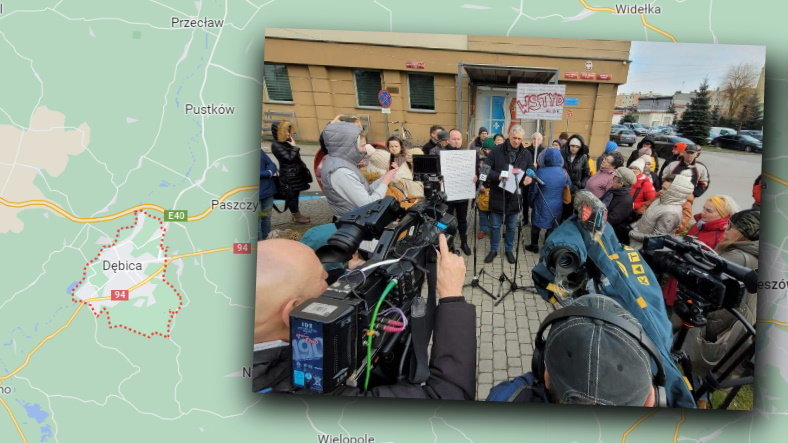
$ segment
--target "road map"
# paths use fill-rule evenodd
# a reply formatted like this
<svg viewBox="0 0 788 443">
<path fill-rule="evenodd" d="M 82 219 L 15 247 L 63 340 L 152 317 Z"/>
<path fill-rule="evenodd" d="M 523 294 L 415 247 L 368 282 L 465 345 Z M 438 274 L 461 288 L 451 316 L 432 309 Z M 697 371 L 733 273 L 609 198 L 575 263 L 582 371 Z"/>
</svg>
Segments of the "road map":
<svg viewBox="0 0 788 443">
<path fill-rule="evenodd" d="M 787 35 L 781 20 L 788 7 L 777 2 L 655 1 L 650 3 L 585 0 L 543 1 L 373 1 L 321 2 L 297 0 L 91 2 L 62 0 L 0 1 L 0 281 L 0 442 L 187 441 L 317 441 L 320 435 L 374 436 L 376 442 L 451 441 L 782 441 L 788 426 L 788 301 L 786 265 L 788 157 L 780 150 L 786 135 L 782 115 L 788 102 L 788 61 L 782 56 Z M 264 28 L 269 27 L 447 33 L 767 45 L 766 147 L 764 157 L 766 232 L 761 241 L 761 280 L 776 283 L 760 293 L 756 407 L 752 413 L 724 414 L 709 411 L 514 407 L 476 403 L 384 402 L 257 395 L 249 392 L 253 313 Z"/>
</svg>

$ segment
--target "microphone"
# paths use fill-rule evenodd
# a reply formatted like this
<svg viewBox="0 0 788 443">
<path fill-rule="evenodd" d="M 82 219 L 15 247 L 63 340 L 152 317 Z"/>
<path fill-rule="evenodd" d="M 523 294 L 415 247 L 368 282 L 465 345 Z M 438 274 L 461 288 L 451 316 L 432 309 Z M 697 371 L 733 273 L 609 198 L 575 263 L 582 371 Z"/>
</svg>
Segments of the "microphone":
<svg viewBox="0 0 788 443">
<path fill-rule="evenodd" d="M 499 175 L 499 180 L 504 181 L 508 178 L 509 174 L 509 171 L 501 171 Z"/>
<path fill-rule="evenodd" d="M 530 168 L 529 167 L 526 171 L 526 175 L 534 180 L 539 184 L 543 186 L 546 184 L 536 175 L 536 173 Z"/>
<path fill-rule="evenodd" d="M 479 179 L 480 182 L 484 182 L 487 181 L 487 176 L 490 172 L 491 168 L 488 164 L 484 163 L 482 165 L 481 163 L 479 170 L 480 170 Z"/>
</svg>

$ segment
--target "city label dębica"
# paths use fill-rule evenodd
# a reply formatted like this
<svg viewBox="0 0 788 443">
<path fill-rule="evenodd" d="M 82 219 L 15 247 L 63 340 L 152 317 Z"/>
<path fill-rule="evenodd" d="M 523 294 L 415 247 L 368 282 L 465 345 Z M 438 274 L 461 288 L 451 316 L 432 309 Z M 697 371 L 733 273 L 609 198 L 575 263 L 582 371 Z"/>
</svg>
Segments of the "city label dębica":
<svg viewBox="0 0 788 443">
<path fill-rule="evenodd" d="M 235 106 L 229 106 L 222 104 L 217 105 L 213 104 L 208 105 L 204 106 L 196 106 L 190 103 L 186 103 L 184 108 L 185 114 L 202 115 L 234 115 L 236 109 Z"/>
<path fill-rule="evenodd" d="M 121 261 L 113 261 L 103 260 L 103 270 L 112 270 L 115 274 L 119 271 L 134 270 L 140 271 L 143 269 L 142 264 L 137 262 Z"/>
</svg>

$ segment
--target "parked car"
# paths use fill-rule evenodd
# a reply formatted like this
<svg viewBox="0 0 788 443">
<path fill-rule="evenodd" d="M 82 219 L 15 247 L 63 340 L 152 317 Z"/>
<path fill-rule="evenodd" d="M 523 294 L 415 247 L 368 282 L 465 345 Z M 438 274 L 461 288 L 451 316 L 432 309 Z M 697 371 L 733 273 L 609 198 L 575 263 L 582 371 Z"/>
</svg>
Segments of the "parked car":
<svg viewBox="0 0 788 443">
<path fill-rule="evenodd" d="M 737 134 L 721 135 L 712 140 L 712 145 L 725 148 L 743 150 L 747 152 L 762 152 L 762 142 L 748 135 Z"/>
<path fill-rule="evenodd" d="M 636 143 L 636 133 L 629 129 L 620 129 L 615 131 L 610 134 L 610 140 L 614 141 L 619 145 L 631 146 Z"/>
<path fill-rule="evenodd" d="M 646 127 L 638 123 L 624 123 L 625 127 L 626 126 L 634 132 L 638 136 L 646 135 L 648 131 Z"/>
<path fill-rule="evenodd" d="M 763 132 L 760 130 L 742 130 L 738 132 L 738 133 L 742 135 L 748 135 L 762 142 L 763 142 Z"/>
<path fill-rule="evenodd" d="M 724 135 L 736 134 L 737 132 L 735 129 L 723 127 L 711 127 L 709 135 L 707 138 L 707 142 L 710 143 L 715 138 Z"/>
<path fill-rule="evenodd" d="M 692 146 L 693 147 L 697 145 L 689 139 L 678 136 L 672 135 L 659 134 L 654 137 L 654 148 L 656 152 L 656 155 L 662 158 L 667 159 L 671 158 L 673 149 L 677 142 L 684 142 L 688 147 Z"/>
</svg>

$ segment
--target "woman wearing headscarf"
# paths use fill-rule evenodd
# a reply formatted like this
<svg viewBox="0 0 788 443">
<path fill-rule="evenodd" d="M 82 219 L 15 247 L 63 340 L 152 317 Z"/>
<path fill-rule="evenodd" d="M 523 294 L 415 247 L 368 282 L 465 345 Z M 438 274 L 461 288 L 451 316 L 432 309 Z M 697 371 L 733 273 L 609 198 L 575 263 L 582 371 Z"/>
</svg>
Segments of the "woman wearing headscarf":
<svg viewBox="0 0 788 443">
<path fill-rule="evenodd" d="M 534 186 L 531 186 L 531 199 L 533 207 L 533 213 L 531 231 L 531 242 L 525 249 L 531 252 L 538 253 L 539 249 L 538 244 L 540 234 L 542 229 L 547 229 L 546 237 L 560 224 L 563 204 L 562 197 L 564 188 L 572 184 L 568 174 L 563 168 L 563 160 L 560 150 L 552 148 L 545 150 L 536 175 L 544 184 L 540 184 L 534 180 Z"/>
<path fill-rule="evenodd" d="M 715 249 L 723 239 L 728 226 L 731 215 L 738 211 L 738 206 L 731 196 L 724 195 L 716 195 L 709 198 L 703 205 L 702 212 L 694 216 L 695 223 L 685 235 L 695 237 L 711 249 Z M 663 296 L 668 306 L 672 306 L 675 301 L 678 288 L 678 283 L 674 278 L 670 278 L 663 287 Z M 674 183 L 671 187 L 676 185 L 674 179 Z"/>
<path fill-rule="evenodd" d="M 398 169 L 396 174 L 391 182 L 387 187 L 386 196 L 390 196 L 395 198 L 403 209 L 408 209 L 419 201 L 424 198 L 424 191 L 423 184 L 417 181 L 413 180 L 413 175 L 407 163 L 403 163 Z M 390 161 L 390 153 L 383 149 L 377 149 L 368 157 L 368 164 L 360 170 L 369 183 L 373 183 L 381 177 L 385 175 L 389 169 Z"/>
</svg>

